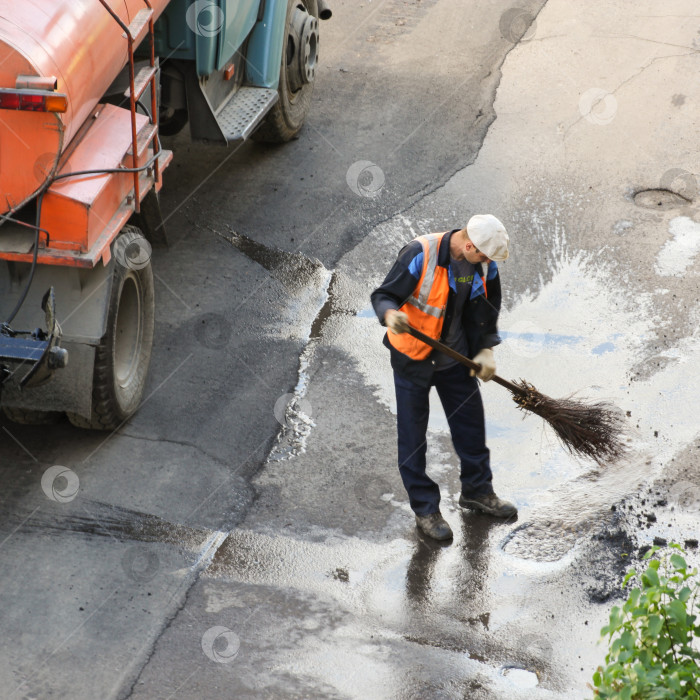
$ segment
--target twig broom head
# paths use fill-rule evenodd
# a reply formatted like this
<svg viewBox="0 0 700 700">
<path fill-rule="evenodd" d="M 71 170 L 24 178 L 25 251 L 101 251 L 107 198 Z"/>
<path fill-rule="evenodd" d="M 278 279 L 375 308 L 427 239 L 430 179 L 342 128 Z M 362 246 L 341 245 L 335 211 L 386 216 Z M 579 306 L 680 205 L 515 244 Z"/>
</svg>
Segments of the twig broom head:
<svg viewBox="0 0 700 700">
<path fill-rule="evenodd" d="M 589 404 L 570 397 L 562 399 L 554 399 L 542 394 L 530 383 L 521 380 L 514 383 L 520 391 L 513 393 L 513 399 L 520 409 L 537 414 L 544 419 L 552 428 L 566 449 L 572 454 L 591 458 L 600 465 L 616 460 L 625 453 L 626 447 L 622 439 L 624 424 L 621 412 L 614 406 L 605 402 Z"/>
<path fill-rule="evenodd" d="M 613 405 L 603 402 L 587 404 L 570 397 L 563 399 L 553 399 L 538 392 L 534 386 L 524 380 L 513 383 L 495 374 L 493 380 L 510 391 L 515 402 L 521 409 L 539 415 L 551 426 L 567 450 L 572 454 L 591 458 L 601 466 L 622 456 L 627 449 L 621 438 L 624 431 L 624 422 L 620 411 Z M 427 345 L 449 356 L 473 370 L 480 370 L 481 366 L 447 346 L 414 328 L 409 328 L 410 334 Z"/>
</svg>

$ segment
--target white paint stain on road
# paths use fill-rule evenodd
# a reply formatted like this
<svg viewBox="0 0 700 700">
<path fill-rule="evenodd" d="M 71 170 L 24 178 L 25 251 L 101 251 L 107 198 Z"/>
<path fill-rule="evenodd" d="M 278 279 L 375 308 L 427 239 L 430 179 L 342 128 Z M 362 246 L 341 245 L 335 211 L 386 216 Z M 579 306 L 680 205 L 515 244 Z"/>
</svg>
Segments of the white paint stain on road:
<svg viewBox="0 0 700 700">
<path fill-rule="evenodd" d="M 671 238 L 664 244 L 656 260 L 655 270 L 658 275 L 665 276 L 683 276 L 694 261 L 700 249 L 700 225 L 688 217 L 683 216 L 672 219 L 669 225 L 669 231 Z"/>
</svg>

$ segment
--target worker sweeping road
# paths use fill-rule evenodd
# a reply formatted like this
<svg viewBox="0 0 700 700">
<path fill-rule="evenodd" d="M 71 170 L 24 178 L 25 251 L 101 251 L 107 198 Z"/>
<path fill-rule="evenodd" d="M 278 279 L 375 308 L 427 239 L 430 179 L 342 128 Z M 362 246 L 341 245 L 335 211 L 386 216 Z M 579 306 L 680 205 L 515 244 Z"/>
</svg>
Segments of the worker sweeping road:
<svg viewBox="0 0 700 700">
<path fill-rule="evenodd" d="M 459 505 L 505 519 L 518 513 L 514 505 L 499 498 L 493 490 L 489 450 L 486 445 L 484 411 L 477 378 L 488 382 L 496 372 L 493 349 L 500 341 L 497 329 L 501 292 L 497 263 L 508 258 L 508 235 L 502 223 L 493 215 L 475 215 L 468 221 L 466 228 L 420 236 L 404 247 L 382 284 L 371 295 L 374 310 L 381 323 L 389 328 L 383 342 L 390 349 L 397 403 L 398 455 L 399 470 L 418 526 L 426 535 L 438 540 L 452 539 L 452 530 L 441 514 L 439 486 L 426 474 L 426 435 L 429 413 L 429 391 L 435 385 L 448 421 L 454 446 L 461 463 Z M 476 374 L 446 355 L 431 348 L 408 333 L 409 326 L 415 328 L 477 362 L 481 367 Z"/>
</svg>

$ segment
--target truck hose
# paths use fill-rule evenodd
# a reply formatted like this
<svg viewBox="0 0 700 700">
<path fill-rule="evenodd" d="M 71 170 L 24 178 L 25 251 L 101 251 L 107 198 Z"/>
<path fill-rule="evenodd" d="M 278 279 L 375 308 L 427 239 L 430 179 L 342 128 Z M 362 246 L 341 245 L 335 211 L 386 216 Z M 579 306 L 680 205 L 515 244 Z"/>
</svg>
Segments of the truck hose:
<svg viewBox="0 0 700 700">
<path fill-rule="evenodd" d="M 34 244 L 34 252 L 29 276 L 22 293 L 16 305 L 4 325 L 9 326 L 25 301 L 32 283 L 36 268 L 39 244 L 41 210 L 43 201 L 43 197 L 46 190 L 44 190 L 37 196 L 36 229 Z"/>
</svg>

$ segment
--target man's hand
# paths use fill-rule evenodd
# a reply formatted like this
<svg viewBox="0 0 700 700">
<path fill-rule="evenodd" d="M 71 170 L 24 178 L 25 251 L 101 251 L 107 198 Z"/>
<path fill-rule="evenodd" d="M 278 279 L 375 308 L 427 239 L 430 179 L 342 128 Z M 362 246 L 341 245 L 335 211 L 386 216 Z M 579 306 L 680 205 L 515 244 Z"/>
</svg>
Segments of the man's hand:
<svg viewBox="0 0 700 700">
<path fill-rule="evenodd" d="M 406 313 L 393 309 L 388 309 L 385 314 L 384 319 L 386 325 L 389 329 L 398 334 L 408 332 L 409 328 L 408 317 Z"/>
<path fill-rule="evenodd" d="M 470 370 L 470 376 L 478 376 L 481 380 L 486 382 L 492 379 L 496 371 L 496 364 L 492 348 L 483 348 L 472 360 L 481 365 L 481 369 L 477 372 L 474 370 Z"/>
</svg>

